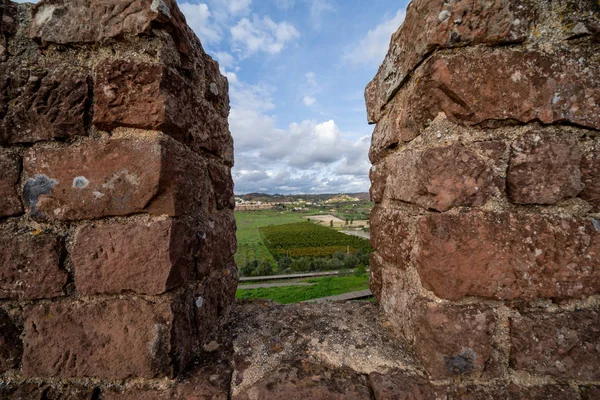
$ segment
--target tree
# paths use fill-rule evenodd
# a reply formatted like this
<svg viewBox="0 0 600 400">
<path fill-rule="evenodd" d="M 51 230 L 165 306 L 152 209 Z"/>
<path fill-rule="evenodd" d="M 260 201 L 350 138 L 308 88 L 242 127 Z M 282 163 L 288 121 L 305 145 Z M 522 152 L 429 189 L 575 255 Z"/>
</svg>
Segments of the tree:
<svg viewBox="0 0 600 400">
<path fill-rule="evenodd" d="M 330 227 L 333 228 L 334 224 L 333 220 L 331 220 L 330 223 Z"/>
<path fill-rule="evenodd" d="M 351 218 L 350 221 L 350 225 L 354 224 L 353 223 L 353 220 L 355 219 Z"/>
<path fill-rule="evenodd" d="M 347 218 L 345 218 L 345 224 L 348 225 L 349 221 L 349 219 Z"/>
</svg>

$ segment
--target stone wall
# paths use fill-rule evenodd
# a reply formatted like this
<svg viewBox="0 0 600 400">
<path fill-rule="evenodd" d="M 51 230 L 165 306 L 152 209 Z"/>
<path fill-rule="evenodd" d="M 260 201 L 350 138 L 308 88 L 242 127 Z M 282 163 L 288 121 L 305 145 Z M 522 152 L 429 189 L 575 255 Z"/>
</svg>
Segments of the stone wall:
<svg viewBox="0 0 600 400">
<path fill-rule="evenodd" d="M 495 395 L 485 396 L 485 390 L 473 398 L 580 398 L 590 385 L 600 382 L 600 115 L 600 3 L 595 0 L 414 0 L 408 8 L 404 25 L 393 35 L 388 55 L 366 91 L 369 122 L 376 123 L 370 151 L 372 188 L 371 195 L 376 204 L 371 216 L 372 242 L 376 251 L 372 258 L 371 287 L 397 332 L 411 345 L 432 382 L 489 387 Z M 542 385 L 531 397 L 522 388 Z M 565 389 L 569 395 L 549 395 Z"/>
<path fill-rule="evenodd" d="M 233 145 L 227 122 L 229 111 L 228 83 L 187 25 L 174 0 L 43 0 L 35 6 L 0 0 L 0 398 L 99 398 L 94 383 L 169 379 L 183 372 L 196 360 L 203 345 L 227 315 L 237 286 L 237 271 L 233 259 L 236 246 L 232 179 Z M 63 387 L 64 379 L 81 385 L 67 390 Z"/>
</svg>

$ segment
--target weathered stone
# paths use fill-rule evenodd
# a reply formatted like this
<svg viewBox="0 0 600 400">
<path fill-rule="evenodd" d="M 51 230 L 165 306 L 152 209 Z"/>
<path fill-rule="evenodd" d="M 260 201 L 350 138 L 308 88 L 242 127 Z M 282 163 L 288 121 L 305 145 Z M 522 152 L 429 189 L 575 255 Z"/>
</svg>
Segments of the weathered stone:
<svg viewBox="0 0 600 400">
<path fill-rule="evenodd" d="M 580 166 L 582 157 L 578 144 L 578 138 L 568 133 L 562 134 L 534 130 L 527 133 L 513 143 L 511 147 L 511 154 L 507 176 L 507 191 L 511 202 L 519 204 L 553 204 L 559 201 L 577 196 L 583 188 Z"/>
<path fill-rule="evenodd" d="M 387 164 L 388 172 L 387 189 L 389 198 L 419 205 L 424 208 L 440 211 L 446 211 L 454 207 L 463 206 L 481 206 L 496 192 L 501 183 L 494 175 L 493 170 L 474 153 L 458 143 L 448 147 L 430 148 L 423 151 L 417 151 L 407 150 L 396 154 L 388 159 Z"/>
<path fill-rule="evenodd" d="M 51 65 L 45 66 L 28 63 L 21 64 L 2 63 L 0 67 L 0 144 L 29 143 L 60 138 L 66 138 L 86 134 L 86 127 L 91 98 L 87 81 L 88 76 L 85 70 L 67 65 Z"/>
<path fill-rule="evenodd" d="M 35 147 L 27 153 L 23 165 L 28 178 L 24 191 L 25 202 L 33 214 L 61 220 L 73 220 L 124 215 L 145 212 L 157 215 L 177 216 L 195 209 L 202 203 L 204 196 L 204 163 L 197 155 L 158 132 L 133 131 L 126 131 L 133 136 L 83 142 L 67 147 Z"/>
<path fill-rule="evenodd" d="M 233 214 L 229 210 L 225 210 L 210 216 L 203 225 L 198 255 L 198 272 L 199 276 L 207 276 L 211 271 L 222 268 L 233 256 L 237 249 L 237 241 L 236 236 L 231 233 L 236 231 L 236 222 Z"/>
<path fill-rule="evenodd" d="M 453 377 L 458 375 L 479 374 L 484 374 L 487 379 L 493 377 L 498 374 L 499 364 L 492 342 L 497 323 L 496 318 L 492 310 L 484 306 L 445 306 L 431 302 L 423 301 L 410 306 L 416 307 L 415 318 L 412 322 L 415 332 L 414 348 L 425 368 L 433 379 L 441 379 Z"/>
<path fill-rule="evenodd" d="M 600 73 L 600 61 L 594 58 L 595 50 L 589 47 L 575 49 L 557 50 L 553 54 L 515 49 L 482 49 L 452 53 L 438 53 L 430 58 L 416 73 L 409 83 L 401 89 L 388 107 L 398 113 L 388 138 L 375 150 L 417 137 L 421 131 L 443 111 L 451 122 L 466 125 L 494 126 L 505 123 L 527 123 L 537 121 L 547 124 L 567 122 L 594 129 L 600 129 L 600 85 L 596 78 Z"/>
<path fill-rule="evenodd" d="M 173 365 L 172 352 L 190 352 L 190 348 L 181 340 L 174 340 L 174 330 L 181 323 L 175 319 L 189 320 L 189 315 L 178 315 L 169 303 L 152 303 L 139 299 L 125 299 L 123 300 L 99 300 L 89 303 L 77 301 L 66 301 L 29 307 L 25 313 L 23 368 L 23 374 L 27 377 L 50 376 L 58 378 L 83 377 L 94 377 L 108 379 L 123 379 L 132 377 L 145 378 L 156 378 L 166 376 L 172 376 L 177 365 Z"/>
<path fill-rule="evenodd" d="M 544 375 L 549 375 L 562 378 L 595 381 L 600 379 L 600 313 L 596 310 L 581 310 L 575 311 L 547 314 L 530 312 L 511 319 L 511 364 L 514 369 Z"/>
<path fill-rule="evenodd" d="M 78 292 L 83 294 L 118 293 L 129 291 L 142 294 L 157 295 L 180 286 L 189 280 L 194 271 L 194 256 L 197 240 L 193 231 L 183 223 L 169 220 L 155 222 L 119 224 L 114 223 L 96 226 L 84 226 L 77 230 L 71 255 L 71 259 L 75 268 L 75 284 Z"/>
<path fill-rule="evenodd" d="M 371 183 L 370 192 L 370 198 L 372 202 L 378 203 L 382 202 L 384 197 L 386 186 L 387 174 L 387 170 L 385 162 L 382 162 L 377 165 L 373 165 L 370 170 L 370 179 Z"/>
<path fill-rule="evenodd" d="M 582 387 L 580 388 L 581 392 L 581 399 L 584 400 L 592 400 L 600 398 L 600 386 L 588 386 L 586 387 Z"/>
<path fill-rule="evenodd" d="M 227 365 L 222 363 L 226 365 L 208 366 L 199 368 L 189 374 L 189 377 L 177 382 L 174 387 L 166 389 L 131 389 L 122 391 L 110 390 L 104 393 L 103 400 L 137 400 L 141 399 L 148 400 L 226 400 L 228 399 L 231 376 L 231 372 Z"/>
<path fill-rule="evenodd" d="M 193 89 L 191 83 L 186 81 L 178 72 L 163 66 L 118 60 L 102 64 L 96 72 L 95 83 L 94 125 L 103 130 L 110 131 L 120 126 L 164 131 L 179 141 L 190 146 L 195 151 L 207 150 L 220 156 L 229 161 L 232 156 L 225 154 L 231 151 L 233 146 L 227 125 L 227 112 L 218 111 L 228 109 L 226 89 L 222 89 L 223 78 L 217 70 L 216 75 L 209 77 L 217 93 L 212 102 Z M 210 85 L 206 89 L 210 94 Z"/>
<path fill-rule="evenodd" d="M 389 51 L 375 78 L 367 87 L 365 94 L 369 123 L 379 122 L 381 115 L 381 110 L 394 95 L 415 68 L 434 50 L 480 44 L 482 43 L 499 45 L 524 41 L 527 36 L 532 19 L 527 17 L 533 10 L 531 1 L 503 0 L 485 1 L 479 0 L 473 1 L 463 0 L 452 2 L 441 0 L 416 0 L 409 5 L 404 23 L 392 37 Z"/>
<path fill-rule="evenodd" d="M 18 23 L 16 19 L 17 9 L 17 4 L 8 0 L 0 0 L 0 34 L 14 35 L 16 32 L 18 27 Z"/>
<path fill-rule="evenodd" d="M 297 365 L 290 365 L 282 364 L 278 370 L 274 371 L 251 387 L 231 397 L 235 400 L 270 399 L 275 400 L 302 400 L 306 399 L 323 400 L 341 400 L 345 399 L 362 400 L 371 399 L 369 387 L 364 377 L 346 369 L 328 371 L 330 377 L 326 377 L 324 373 L 326 368 L 320 365 L 311 364 L 307 362 L 297 362 Z"/>
<path fill-rule="evenodd" d="M 488 385 L 479 385 L 475 384 L 464 386 L 451 386 L 447 387 L 447 400 L 494 400 L 498 399 L 517 400 L 545 400 L 549 399 L 558 400 L 575 400 L 579 399 L 577 392 L 568 385 L 553 385 L 529 386 L 523 386 L 508 382 L 497 382 L 499 383 Z"/>
<path fill-rule="evenodd" d="M 23 206 L 17 191 L 20 177 L 21 161 L 20 157 L 0 151 L 0 217 L 14 216 L 23 213 Z"/>
<path fill-rule="evenodd" d="M 16 384 L 0 385 L 0 398 L 4 398 L 14 400 L 94 400 L 100 392 L 98 389 L 65 384 L 65 385 L 58 384 L 54 386 L 44 384 L 26 383 L 18 385 Z"/>
<path fill-rule="evenodd" d="M 391 262 L 399 268 L 405 268 L 408 264 L 410 260 L 410 253 L 412 249 L 412 239 L 410 233 L 410 218 L 400 211 L 377 206 L 371 211 L 370 221 L 371 239 L 372 247 L 386 260 Z"/>
<path fill-rule="evenodd" d="M 23 350 L 23 346 L 20 337 L 21 332 L 15 325 L 11 318 L 4 310 L 0 310 L 0 373 L 3 373 L 11 369 L 19 367 Z"/>
<path fill-rule="evenodd" d="M 235 207 L 234 190 L 234 185 L 230 168 L 224 165 L 211 162 L 208 166 L 208 170 L 212 185 L 216 207 L 219 210 L 226 208 L 232 209 Z"/>
<path fill-rule="evenodd" d="M 579 218 L 561 218 L 531 214 L 487 213 L 471 213 L 458 216 L 448 215 L 438 215 L 420 218 L 417 233 L 417 249 L 414 260 L 424 285 L 442 298 L 457 300 L 469 295 L 497 299 L 579 298 L 598 293 L 600 289 L 600 273 L 595 265 L 600 249 L 600 235 L 595 227 L 595 221 Z"/>
<path fill-rule="evenodd" d="M 0 298 L 24 300 L 59 297 L 63 295 L 63 287 L 67 281 L 67 273 L 59 267 L 62 248 L 61 240 L 56 235 L 35 232 L 23 234 L 5 230 L 0 232 L 0 269 Z"/>
<path fill-rule="evenodd" d="M 369 375 L 369 382 L 374 394 L 374 400 L 426 400 L 442 398 L 446 395 L 446 387 L 437 387 L 433 385 L 425 379 L 417 376 L 412 376 L 405 373 L 400 373 L 385 375 L 378 373 L 373 373 Z"/>
<path fill-rule="evenodd" d="M 63 44 L 104 42 L 109 39 L 119 39 L 126 35 L 138 35 L 150 33 L 154 22 L 169 22 L 172 18 L 171 12 L 180 13 L 171 0 L 158 1 L 146 0 L 129 0 L 125 1 L 109 0 L 102 3 L 90 2 L 85 0 L 69 1 L 61 0 L 57 1 L 41 1 L 33 8 L 30 35 L 33 39 L 43 42 Z"/>
<path fill-rule="evenodd" d="M 581 198 L 589 202 L 593 207 L 595 212 L 600 211 L 600 148 L 597 146 L 592 150 L 584 155 L 581 166 L 582 180 L 584 187 L 580 195 Z"/>
<path fill-rule="evenodd" d="M 212 270 L 202 281 L 198 286 L 194 292 L 194 301 L 196 306 L 197 324 L 197 339 L 202 344 L 209 339 L 214 328 L 221 325 L 227 321 L 232 305 L 235 300 L 235 294 L 238 284 L 238 273 L 235 263 L 232 258 L 219 269 Z"/>
<path fill-rule="evenodd" d="M 570 39 L 588 36 L 593 36 L 598 41 L 600 41 L 600 8 L 596 0 L 559 0 L 552 4 L 556 12 L 560 17 L 562 32 L 566 38 Z"/>
<path fill-rule="evenodd" d="M 370 264 L 369 262 L 370 269 L 370 278 L 369 280 L 370 288 L 374 296 L 381 302 L 381 298 L 383 286 L 383 269 L 384 271 L 383 263 L 383 259 L 377 253 L 373 252 L 370 256 Z"/>
</svg>

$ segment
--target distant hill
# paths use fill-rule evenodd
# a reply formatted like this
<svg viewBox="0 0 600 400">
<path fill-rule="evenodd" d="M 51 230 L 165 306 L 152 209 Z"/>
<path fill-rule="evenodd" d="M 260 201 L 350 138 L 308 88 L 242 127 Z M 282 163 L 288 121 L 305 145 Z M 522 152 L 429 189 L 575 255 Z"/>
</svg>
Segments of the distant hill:
<svg viewBox="0 0 600 400">
<path fill-rule="evenodd" d="M 252 193 L 235 196 L 247 201 L 257 201 L 273 203 L 274 202 L 291 202 L 303 200 L 304 201 L 313 202 L 333 200 L 344 200 L 357 199 L 365 201 L 370 201 L 369 193 L 365 192 L 359 193 L 348 193 L 326 194 L 312 194 L 290 195 L 275 194 L 273 195 L 262 193 Z"/>
</svg>

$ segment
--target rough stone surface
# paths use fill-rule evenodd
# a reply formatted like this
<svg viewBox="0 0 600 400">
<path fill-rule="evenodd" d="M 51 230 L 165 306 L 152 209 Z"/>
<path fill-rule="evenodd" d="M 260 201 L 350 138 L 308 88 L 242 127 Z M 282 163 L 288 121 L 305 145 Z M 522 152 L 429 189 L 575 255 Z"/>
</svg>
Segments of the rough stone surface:
<svg viewBox="0 0 600 400">
<path fill-rule="evenodd" d="M 387 173 L 386 166 L 383 162 L 378 165 L 371 166 L 370 173 L 371 186 L 370 189 L 370 198 L 372 202 L 378 203 L 382 202 L 384 197 L 386 187 Z"/>
<path fill-rule="evenodd" d="M 191 84 L 178 73 L 164 66 L 118 60 L 101 66 L 96 72 L 94 116 L 94 124 L 102 130 L 111 131 L 119 126 L 143 129 L 160 130 L 167 133 L 179 141 L 190 146 L 195 151 L 207 150 L 229 160 L 233 145 L 229 132 L 226 119 L 228 114 L 226 83 L 216 69 L 215 75 L 208 78 L 213 84 L 219 83 L 216 96 L 210 100 L 190 88 Z"/>
<path fill-rule="evenodd" d="M 23 206 L 17 191 L 20 177 L 21 161 L 20 157 L 3 152 L 0 149 L 0 217 L 14 216 L 23 213 Z"/>
<path fill-rule="evenodd" d="M 517 370 L 521 370 L 543 375 L 550 375 L 555 377 L 594 381 L 600 380 L 600 313 L 596 310 L 582 310 L 573 312 L 549 314 L 531 312 L 511 319 L 511 366 Z"/>
<path fill-rule="evenodd" d="M 44 42 L 64 44 L 101 42 L 126 35 L 137 35 L 150 33 L 152 22 L 169 21 L 172 11 L 179 13 L 170 0 L 155 2 L 148 0 L 129 0 L 125 1 L 111 0 L 101 3 L 90 3 L 84 0 L 70 1 L 44 1 L 34 7 L 30 34 L 33 39 Z M 71 22 L 78 21 L 77 25 Z"/>
<path fill-rule="evenodd" d="M 600 211 L 600 154 L 599 149 L 596 145 L 595 148 L 584 155 L 581 166 L 582 180 L 584 187 L 580 195 L 581 198 L 589 202 L 593 207 L 595 212 Z"/>
<path fill-rule="evenodd" d="M 484 43 L 499 45 L 523 41 L 526 37 L 531 21 L 527 16 L 532 10 L 531 1 L 504 0 L 484 1 L 480 0 L 472 1 L 463 0 L 452 2 L 441 0 L 416 0 L 410 4 L 403 24 L 392 37 L 389 51 L 375 78 L 367 87 L 365 94 L 367 105 L 369 123 L 379 122 L 381 110 L 413 70 L 428 54 L 437 49 L 459 47 Z"/>
<path fill-rule="evenodd" d="M 129 291 L 142 294 L 158 295 L 180 286 L 191 279 L 194 268 L 194 256 L 197 240 L 193 231 L 182 223 L 169 220 L 155 222 L 119 224 L 106 224 L 95 226 L 84 226 L 77 230 L 71 255 L 71 259 L 75 268 L 75 284 L 78 292 L 87 295 L 106 293 L 120 293 Z"/>
<path fill-rule="evenodd" d="M 497 321 L 493 311 L 484 306 L 445 306 L 436 304 L 432 302 L 421 302 L 412 307 L 418 307 L 415 313 L 416 317 L 413 322 L 415 333 L 414 349 L 427 371 L 433 379 L 443 379 L 461 375 L 480 374 L 489 379 L 498 374 L 499 364 L 492 343 Z"/>
<path fill-rule="evenodd" d="M 600 62 L 593 57 L 596 49 L 586 48 L 561 50 L 551 55 L 540 52 L 515 49 L 492 49 L 465 51 L 447 54 L 441 53 L 432 56 L 416 73 L 409 83 L 400 90 L 389 106 L 394 128 L 385 134 L 385 139 L 376 137 L 384 130 L 375 129 L 373 143 L 380 143 L 372 152 L 378 152 L 402 141 L 409 141 L 418 136 L 421 132 L 440 112 L 444 112 L 451 122 L 466 125 L 495 126 L 499 124 L 539 122 L 546 124 L 566 122 L 594 129 L 600 129 L 600 89 L 596 78 L 600 70 Z"/>
<path fill-rule="evenodd" d="M 600 236 L 593 220 L 584 218 L 562 218 L 532 214 L 488 213 L 475 212 L 461 215 L 438 215 L 420 218 L 417 234 L 417 249 L 414 261 L 424 285 L 442 298 L 457 300 L 467 296 L 478 296 L 497 299 L 579 298 L 599 293 L 600 287 L 600 275 L 595 263 L 600 251 Z"/>
<path fill-rule="evenodd" d="M 197 156 L 156 132 L 150 132 L 145 136 L 141 130 L 139 137 L 121 138 L 85 142 L 67 147 L 36 147 L 29 151 L 24 160 L 24 169 L 28 178 L 24 193 L 25 201 L 32 214 L 52 219 L 69 220 L 127 215 L 146 211 L 156 215 L 177 216 L 200 205 L 203 195 L 203 163 Z"/>
<path fill-rule="evenodd" d="M 173 387 L 165 389 L 139 389 L 111 390 L 105 392 L 103 400 L 136 400 L 140 399 L 149 400 L 228 400 L 231 375 L 231 370 L 225 359 L 221 359 L 220 363 L 200 367 L 190 372 L 186 377 L 182 379 Z M 213 354 L 209 355 L 215 358 L 219 355 Z"/>
<path fill-rule="evenodd" d="M 405 268 L 409 261 L 413 243 L 410 232 L 410 218 L 400 211 L 377 206 L 372 209 L 370 218 L 371 242 L 372 246 L 377 249 L 379 254 L 388 261 L 392 262 L 399 268 Z"/>
<path fill-rule="evenodd" d="M 369 382 L 373 390 L 375 400 L 425 400 L 443 398 L 446 394 L 446 387 L 434 387 L 429 381 L 424 378 L 416 376 L 412 376 L 405 373 L 382 374 L 378 373 L 373 373 L 369 375 Z"/>
<path fill-rule="evenodd" d="M 78 68 L 67 65 L 59 65 L 43 66 L 24 62 L 23 64 L 15 63 L 0 63 L 0 144 L 29 143 L 59 138 L 63 139 L 86 134 L 87 103 L 91 100 L 87 79 L 87 73 Z"/>
<path fill-rule="evenodd" d="M 18 233 L 6 229 L 0 231 L 0 269 L 0 299 L 8 299 L 27 300 L 60 297 L 64 294 L 63 287 L 67 281 L 67 274 L 61 267 L 61 260 L 62 244 L 60 238 L 52 234 L 38 232 L 28 233 Z"/>
<path fill-rule="evenodd" d="M 7 385 L 0 384 L 0 398 L 4 398 L 14 400 L 94 400 L 100 391 L 98 389 L 72 385 L 55 385 L 28 383 L 25 383 L 20 385 L 11 384 Z"/>
<path fill-rule="evenodd" d="M 581 393 L 581 399 L 584 400 L 593 400 L 599 398 L 600 398 L 600 386 L 589 386 L 585 387 L 580 387 Z"/>
<path fill-rule="evenodd" d="M 100 300 L 90 303 L 65 301 L 51 304 L 32 306 L 25 313 L 23 373 L 26 377 L 49 376 L 60 378 L 95 377 L 103 379 L 150 378 L 172 376 L 174 370 L 170 353 L 177 344 L 172 342 L 176 316 L 168 302 L 155 304 L 139 299 L 125 299 L 123 300 Z"/>
<path fill-rule="evenodd" d="M 235 207 L 234 186 L 231 174 L 231 168 L 215 163 L 210 163 L 208 166 L 208 170 L 212 185 L 216 207 L 219 210 L 226 208 L 232 209 Z"/>
<path fill-rule="evenodd" d="M 495 179 L 492 169 L 475 154 L 458 143 L 448 147 L 430 148 L 423 151 L 414 151 L 408 150 L 390 157 L 387 162 L 387 166 L 389 173 L 387 183 L 388 194 L 389 198 L 419 205 L 424 208 L 440 211 L 445 211 L 458 206 L 482 206 L 501 184 Z"/>
<path fill-rule="evenodd" d="M 3 373 L 11 369 L 19 367 L 21 359 L 23 348 L 22 342 L 20 338 L 21 331 L 16 327 L 14 322 L 6 312 L 0 309 L 0 373 Z"/>
<path fill-rule="evenodd" d="M 414 362 L 386 326 L 386 321 L 369 302 L 350 302 L 343 304 L 297 304 L 282 306 L 260 301 L 235 306 L 229 332 L 234 338 L 234 371 L 232 385 L 233 398 L 305 398 L 333 399 L 352 398 L 370 398 L 366 380 L 361 375 L 377 372 L 383 373 L 390 369 L 399 368 Z"/>
<path fill-rule="evenodd" d="M 514 142 L 511 147 L 511 153 L 507 175 L 507 189 L 510 200 L 514 203 L 521 204 L 553 204 L 561 200 L 578 196 L 583 188 L 580 168 L 582 156 L 581 151 L 578 146 L 578 138 L 567 133 L 561 134 L 532 130 Z"/>
<path fill-rule="evenodd" d="M 235 232 L 236 228 L 236 222 L 233 213 L 226 211 L 211 215 L 202 228 L 203 232 L 201 234 L 198 255 L 198 272 L 199 276 L 203 276 L 207 275 L 212 271 L 223 267 L 233 256 L 237 249 L 237 240 L 235 236 L 230 234 L 230 232 Z"/>
</svg>

